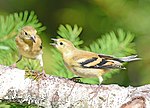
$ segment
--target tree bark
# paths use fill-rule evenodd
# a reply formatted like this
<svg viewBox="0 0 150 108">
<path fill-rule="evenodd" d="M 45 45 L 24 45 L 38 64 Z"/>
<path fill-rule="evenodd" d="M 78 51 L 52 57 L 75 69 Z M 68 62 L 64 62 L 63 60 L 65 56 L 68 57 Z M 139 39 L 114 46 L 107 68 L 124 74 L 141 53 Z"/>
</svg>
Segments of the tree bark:
<svg viewBox="0 0 150 108">
<path fill-rule="evenodd" d="M 49 77 L 45 79 L 34 80 L 30 78 L 26 78 L 25 75 L 25 71 L 16 68 L 12 68 L 7 66 L 0 65 L 0 99 L 1 101 L 14 102 L 19 103 L 34 104 L 40 107 L 49 108 L 150 108 L 150 85 L 147 85 L 139 87 L 131 87 L 133 86 L 125 87 L 121 87 L 115 84 L 107 85 L 93 85 L 76 83 L 70 80 L 53 76 L 46 75 Z"/>
</svg>

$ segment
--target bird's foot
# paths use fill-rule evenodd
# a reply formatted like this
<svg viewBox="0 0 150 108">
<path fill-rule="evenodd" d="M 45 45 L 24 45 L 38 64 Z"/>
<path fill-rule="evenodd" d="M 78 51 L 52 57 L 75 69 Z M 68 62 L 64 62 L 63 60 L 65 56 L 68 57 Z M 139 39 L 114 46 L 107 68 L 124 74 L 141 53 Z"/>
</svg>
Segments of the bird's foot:
<svg viewBox="0 0 150 108">
<path fill-rule="evenodd" d="M 71 80 L 77 83 L 82 83 L 80 79 L 82 77 L 75 77 L 68 79 Z"/>
<path fill-rule="evenodd" d="M 48 79 L 48 78 L 44 69 L 43 69 L 41 73 L 41 78 L 44 79 Z"/>
<path fill-rule="evenodd" d="M 16 68 L 17 66 L 17 64 L 15 63 L 10 66 L 12 68 Z"/>
</svg>

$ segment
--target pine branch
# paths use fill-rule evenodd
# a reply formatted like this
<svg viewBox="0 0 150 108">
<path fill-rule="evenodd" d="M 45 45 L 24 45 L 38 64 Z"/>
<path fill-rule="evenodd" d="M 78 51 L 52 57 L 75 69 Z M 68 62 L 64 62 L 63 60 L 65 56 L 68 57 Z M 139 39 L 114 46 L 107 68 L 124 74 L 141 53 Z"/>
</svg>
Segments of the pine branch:
<svg viewBox="0 0 150 108">
<path fill-rule="evenodd" d="M 70 25 L 66 24 L 65 26 L 61 25 L 60 26 L 58 29 L 57 33 L 59 34 L 61 38 L 64 38 L 70 40 L 72 43 L 73 41 L 73 44 L 77 47 L 83 43 L 82 39 L 81 41 L 79 37 L 79 36 L 82 31 L 82 28 L 77 26 L 78 25 L 74 25 L 73 29 Z"/>
<path fill-rule="evenodd" d="M 133 54 L 135 54 L 136 53 L 135 48 L 135 44 L 133 43 L 134 35 L 129 32 L 125 33 L 122 29 L 118 29 L 116 34 L 113 32 L 108 33 L 104 35 L 99 39 L 97 39 L 95 43 L 94 41 L 93 43 L 88 46 L 90 47 L 85 47 L 85 49 L 93 52 L 104 54 L 113 55 L 118 57 L 122 57 L 127 56 Z"/>
</svg>

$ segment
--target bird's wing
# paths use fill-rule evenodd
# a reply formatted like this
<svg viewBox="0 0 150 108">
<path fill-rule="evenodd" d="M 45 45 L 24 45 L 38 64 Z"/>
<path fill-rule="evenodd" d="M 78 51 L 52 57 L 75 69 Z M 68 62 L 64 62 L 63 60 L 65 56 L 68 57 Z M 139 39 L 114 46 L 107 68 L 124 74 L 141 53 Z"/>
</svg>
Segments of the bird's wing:
<svg viewBox="0 0 150 108">
<path fill-rule="evenodd" d="M 107 60 L 114 60 L 120 62 L 125 62 L 120 59 L 110 55 L 100 54 L 98 54 L 99 57 Z"/>
<path fill-rule="evenodd" d="M 22 40 L 19 36 L 15 36 L 17 37 L 15 39 L 17 47 L 22 50 L 26 51 L 30 51 L 29 45 Z"/>
<path fill-rule="evenodd" d="M 22 39 L 21 40 L 19 36 L 16 36 L 15 40 L 17 45 L 17 46 L 24 47 L 25 44 Z"/>
<path fill-rule="evenodd" d="M 77 62 L 83 67 L 85 68 L 89 68 L 102 69 L 124 69 L 126 68 L 122 67 L 122 64 L 120 60 L 115 58 L 111 56 L 103 55 L 95 55 L 91 56 L 93 55 L 89 56 L 87 55 L 86 57 L 84 54 L 84 57 L 78 58 Z"/>
<path fill-rule="evenodd" d="M 32 50 L 35 51 L 41 51 L 42 49 L 42 42 L 39 36 L 37 34 L 36 37 L 35 43 L 33 43 L 33 47 Z"/>
</svg>

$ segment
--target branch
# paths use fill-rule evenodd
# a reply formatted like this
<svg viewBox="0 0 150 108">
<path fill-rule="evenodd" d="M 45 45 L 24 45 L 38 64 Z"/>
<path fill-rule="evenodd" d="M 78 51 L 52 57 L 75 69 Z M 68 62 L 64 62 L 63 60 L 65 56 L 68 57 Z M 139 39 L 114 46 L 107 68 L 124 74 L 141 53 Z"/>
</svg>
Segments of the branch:
<svg viewBox="0 0 150 108">
<path fill-rule="evenodd" d="M 142 108 L 149 107 L 150 105 L 150 94 L 149 96 L 150 89 L 150 85 L 147 85 L 139 87 L 132 87 L 130 86 L 125 88 L 114 84 L 108 85 L 100 85 L 102 86 L 76 83 L 67 79 L 52 76 L 48 76 L 48 79 L 42 79 L 37 81 L 29 78 L 25 78 L 25 72 L 26 71 L 15 68 L 11 68 L 7 66 L 0 65 L 0 99 L 3 103 L 3 101 L 8 102 L 24 103 L 31 104 L 35 104 L 42 107 L 49 108 L 53 107 L 66 108 L 98 108 Z"/>
</svg>

